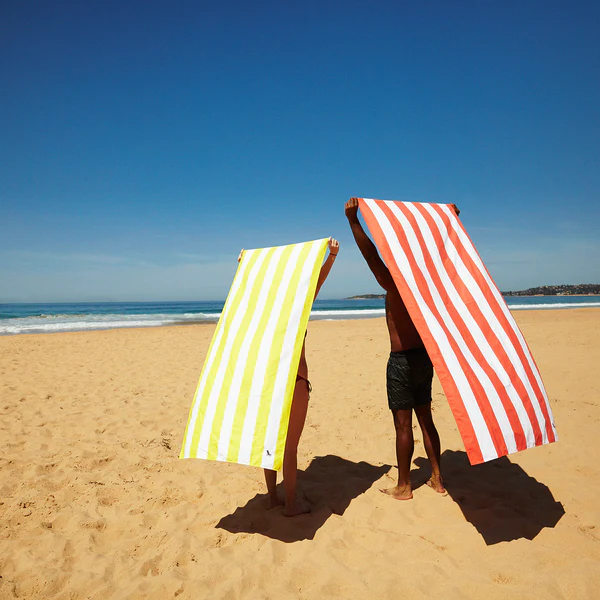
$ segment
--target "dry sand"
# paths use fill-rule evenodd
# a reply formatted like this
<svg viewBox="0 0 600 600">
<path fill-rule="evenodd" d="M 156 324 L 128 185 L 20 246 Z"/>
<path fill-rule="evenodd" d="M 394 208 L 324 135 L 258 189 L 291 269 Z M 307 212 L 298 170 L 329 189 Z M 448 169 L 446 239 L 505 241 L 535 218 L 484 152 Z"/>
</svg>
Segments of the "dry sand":
<svg viewBox="0 0 600 600">
<path fill-rule="evenodd" d="M 429 475 L 422 444 L 417 440 L 413 467 L 414 499 L 403 503 L 381 494 L 378 488 L 392 485 L 396 474 L 391 416 L 386 407 L 384 375 L 388 346 L 383 319 L 309 323 L 307 355 L 314 391 L 299 454 L 299 488 L 313 506 L 313 514 L 292 519 L 264 509 L 263 472 L 251 467 L 177 458 L 192 398 L 214 326 L 197 325 L 165 328 L 0 337 L 0 598 L 210 598 L 345 598 L 435 598 L 454 599 L 559 598 L 580 599 L 600 597 L 600 481 L 598 437 L 600 433 L 600 309 L 562 311 L 516 312 L 516 317 L 535 355 L 551 401 L 561 441 L 475 467 L 469 467 L 457 429 L 437 379 L 434 383 L 434 414 L 443 444 L 443 467 L 449 496 L 441 497 L 423 484 Z"/>
</svg>

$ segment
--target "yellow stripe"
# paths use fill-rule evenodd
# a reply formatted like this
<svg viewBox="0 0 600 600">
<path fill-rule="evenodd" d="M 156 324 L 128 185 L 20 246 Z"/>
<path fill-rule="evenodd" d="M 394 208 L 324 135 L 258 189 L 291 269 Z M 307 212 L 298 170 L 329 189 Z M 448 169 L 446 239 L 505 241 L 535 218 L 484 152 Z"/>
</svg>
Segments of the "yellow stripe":
<svg viewBox="0 0 600 600">
<path fill-rule="evenodd" d="M 218 336 L 218 332 L 221 326 L 221 315 L 216 327 L 207 352 L 205 356 L 205 361 L 196 388 L 193 398 L 194 398 L 189 412 L 188 419 L 183 439 L 182 447 L 180 453 L 179 458 L 184 458 L 186 444 L 190 430 L 194 408 L 196 404 L 198 392 L 200 387 L 206 366 L 206 362 L 211 355 L 213 348 Z M 233 300 L 232 285 L 221 314 L 227 314 L 229 305 Z M 234 276 L 234 282 L 242 267 L 241 260 Z M 195 422 L 198 423 L 198 418 Z"/>
<path fill-rule="evenodd" d="M 295 342 L 288 379 L 286 387 L 285 398 L 291 398 L 290 402 L 284 402 L 282 411 L 274 463 L 274 470 L 279 471 L 282 467 L 291 409 L 302 347 L 305 339 L 304 333 L 306 329 L 314 299 L 317 284 L 320 272 L 320 268 L 326 251 L 328 240 L 321 241 L 322 246 L 319 250 L 317 255 L 316 264 L 319 268 L 313 269 L 308 290 L 299 325 L 299 328 Z"/>
<path fill-rule="evenodd" d="M 242 435 L 249 399 L 249 394 L 251 390 L 259 353 L 261 346 L 278 291 L 280 287 L 293 247 L 292 245 L 284 248 L 274 275 L 273 280 L 257 330 L 256 335 L 249 350 L 247 362 L 240 389 L 245 391 L 240 397 L 233 423 L 227 460 L 231 462 L 237 462 L 239 454 Z"/>
<path fill-rule="evenodd" d="M 238 274 L 241 269 L 241 262 L 245 260 L 249 261 L 240 284 L 234 296 L 231 300 L 231 307 L 226 314 L 224 309 L 216 329 L 211 344 L 211 348 L 222 329 L 222 334 L 220 340 L 216 353 L 217 353 L 209 371 L 206 375 L 206 384 L 201 398 L 196 397 L 195 402 L 199 404 L 198 414 L 192 436 L 192 441 L 190 449 L 190 457 L 197 457 L 199 441 L 210 392 L 214 383 L 216 373 L 219 367 L 228 333 L 244 292 L 246 282 L 253 267 L 257 260 L 260 253 L 259 250 L 248 254 L 245 253 L 238 267 Z M 199 386 L 202 380 L 204 373 L 204 368 L 200 378 Z M 229 303 L 229 294 L 227 301 Z"/>
<path fill-rule="evenodd" d="M 261 289 L 264 283 L 270 262 L 276 249 L 271 247 L 266 253 L 253 284 L 243 318 L 236 333 L 227 364 L 225 376 L 219 394 L 216 411 L 213 420 L 208 448 L 207 459 L 216 460 L 222 424 L 231 385 L 239 358 L 241 347 L 246 337 L 254 315 L 256 311 L 257 304 Z"/>
<path fill-rule="evenodd" d="M 264 425 L 256 429 L 252 447 L 250 465 L 261 466 L 267 427 L 278 366 L 286 330 L 295 298 L 302 269 L 310 251 L 311 244 L 304 244 L 300 252 L 297 264 L 287 289 L 276 328 L 276 334 L 273 340 L 269 356 L 265 384 L 262 391 L 260 404 L 256 422 Z M 291 404 L 286 396 L 283 404 Z"/>
<path fill-rule="evenodd" d="M 245 432 L 252 434 L 250 464 L 263 467 L 265 441 L 271 410 L 282 411 L 278 429 L 274 431 L 272 422 L 269 438 L 277 437 L 273 468 L 281 469 L 297 371 L 306 328 L 327 240 L 284 246 L 271 281 L 268 285 L 267 296 L 261 314 L 257 315 L 258 301 L 267 284 L 266 275 L 277 248 L 259 249 L 244 253 L 207 354 L 190 413 L 180 456 L 184 456 L 186 447 L 191 447 L 186 456 L 198 456 L 201 436 L 204 450 L 202 456 L 206 453 L 205 441 L 208 446 L 207 459 L 219 458 L 234 462 L 239 461 L 244 425 L 251 425 L 253 430 Z M 278 393 L 277 406 L 273 405 L 274 388 L 280 367 L 280 360 L 295 299 L 303 301 L 298 331 L 289 331 L 295 337 L 288 373 L 279 373 L 286 380 L 283 400 Z M 265 375 L 260 395 L 256 420 L 251 424 L 245 423 L 250 394 L 261 348 L 268 351 Z M 240 385 L 238 397 L 230 400 L 236 404 L 226 407 L 236 369 L 243 343 L 249 346 Z M 311 270 L 308 291 L 304 287 L 299 297 L 300 277 L 311 253 L 315 251 L 317 243 L 316 259 L 311 259 Z M 266 330 L 274 310 L 279 311 L 273 336 L 264 347 Z M 264 259 L 249 291 L 249 276 L 262 253 Z M 254 316 L 260 316 L 252 339 L 246 339 Z M 212 393 L 219 394 L 212 399 L 210 412 L 214 412 L 212 422 L 204 422 Z M 218 454 L 221 434 L 227 443 L 224 456 Z M 295 268 L 288 263 L 294 251 L 299 252 Z M 232 431 L 221 431 L 226 413 Z M 242 318 L 239 313 L 243 296 L 248 300 Z M 285 293 L 282 302 L 276 304 L 278 293 Z M 231 348 L 224 365 L 225 346 Z M 215 388 L 218 373 L 224 378 L 219 380 L 219 390 Z M 191 420 L 193 410 L 197 410 L 195 424 Z M 209 369 L 206 363 L 212 355 L 213 359 Z M 283 290 L 283 279 L 289 282 Z M 243 460 L 247 461 L 246 449 Z"/>
</svg>

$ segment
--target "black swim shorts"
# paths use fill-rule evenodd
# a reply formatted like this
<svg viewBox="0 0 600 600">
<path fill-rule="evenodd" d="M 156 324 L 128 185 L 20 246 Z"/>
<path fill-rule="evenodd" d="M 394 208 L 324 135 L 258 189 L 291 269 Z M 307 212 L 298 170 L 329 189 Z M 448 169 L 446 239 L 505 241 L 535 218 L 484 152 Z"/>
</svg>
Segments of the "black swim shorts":
<svg viewBox="0 0 600 600">
<path fill-rule="evenodd" d="M 431 390 L 433 374 L 433 366 L 425 348 L 415 348 L 404 351 L 391 353 L 387 365 L 387 384 L 388 404 L 391 411 L 411 409 L 431 402 Z"/>
</svg>

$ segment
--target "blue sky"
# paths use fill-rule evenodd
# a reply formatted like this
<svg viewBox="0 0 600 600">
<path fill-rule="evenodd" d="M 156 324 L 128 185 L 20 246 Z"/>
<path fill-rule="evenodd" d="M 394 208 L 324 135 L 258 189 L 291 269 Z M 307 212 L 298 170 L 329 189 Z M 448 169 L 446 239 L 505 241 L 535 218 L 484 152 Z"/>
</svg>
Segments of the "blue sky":
<svg viewBox="0 0 600 600">
<path fill-rule="evenodd" d="M 321 295 L 331 298 L 379 291 L 355 247 L 342 208 L 349 196 L 458 204 L 466 227 L 501 289 L 520 289 L 535 285 L 600 281 L 600 2 L 541 1 L 306 2 L 47 2 L 3 0 L 0 11 L 0 301 L 171 300 L 224 299 L 232 279 L 239 249 L 289 243 L 333 235 L 341 241 L 341 254 Z"/>
</svg>

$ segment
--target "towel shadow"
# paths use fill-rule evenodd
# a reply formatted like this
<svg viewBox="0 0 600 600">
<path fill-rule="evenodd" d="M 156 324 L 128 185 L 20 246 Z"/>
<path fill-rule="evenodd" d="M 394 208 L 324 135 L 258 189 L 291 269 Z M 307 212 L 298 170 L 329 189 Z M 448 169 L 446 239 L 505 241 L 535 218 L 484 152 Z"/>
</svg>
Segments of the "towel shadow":
<svg viewBox="0 0 600 600">
<path fill-rule="evenodd" d="M 257 533 L 285 542 L 292 542 L 314 538 L 316 532 L 332 514 L 342 515 L 348 507 L 351 501 L 366 491 L 380 478 L 391 469 L 390 465 L 376 466 L 363 462 L 355 463 L 333 455 L 315 457 L 306 470 L 298 472 L 298 489 L 311 504 L 311 514 L 290 518 L 283 516 L 280 509 L 266 510 L 266 494 L 258 494 L 244 506 L 236 509 L 233 513 L 222 518 L 215 526 L 233 533 Z M 283 487 L 280 483 L 278 490 L 281 498 L 283 495 Z"/>
<path fill-rule="evenodd" d="M 536 537 L 543 528 L 555 526 L 565 512 L 562 504 L 556 501 L 548 487 L 527 474 L 518 464 L 512 463 L 506 456 L 487 463 L 471 466 L 465 452 L 446 450 L 442 455 L 442 461 L 445 487 L 452 498 L 460 507 L 467 521 L 471 523 L 483 537 L 487 545 L 524 538 L 530 540 Z M 424 484 L 429 477 L 429 462 L 423 458 L 418 458 L 413 462 L 420 468 L 411 474 L 415 487 Z"/>
</svg>

